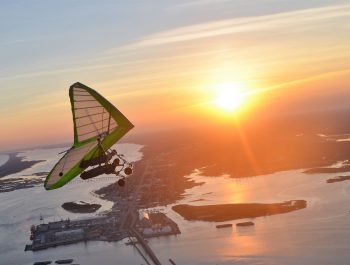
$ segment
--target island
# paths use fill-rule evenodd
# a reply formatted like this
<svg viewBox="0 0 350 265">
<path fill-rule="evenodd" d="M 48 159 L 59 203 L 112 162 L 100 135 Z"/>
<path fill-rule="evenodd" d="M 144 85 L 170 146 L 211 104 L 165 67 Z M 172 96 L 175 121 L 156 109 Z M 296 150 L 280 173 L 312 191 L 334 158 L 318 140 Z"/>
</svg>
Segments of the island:
<svg viewBox="0 0 350 265">
<path fill-rule="evenodd" d="M 293 200 L 280 203 L 252 203 L 230 204 L 207 205 L 201 206 L 195 206 L 184 204 L 176 205 L 171 208 L 187 220 L 191 221 L 195 220 L 202 221 L 207 221 L 220 222 L 239 219 L 247 218 L 251 218 L 272 215 L 286 213 L 297 210 L 301 209 L 306 208 L 307 204 L 306 200 Z"/>
<path fill-rule="evenodd" d="M 254 226 L 255 225 L 254 222 L 248 221 L 250 222 L 241 222 L 236 224 L 237 227 L 241 227 Z"/>
<path fill-rule="evenodd" d="M 29 168 L 34 165 L 41 162 L 43 162 L 46 160 L 41 160 L 25 161 L 23 156 L 18 156 L 19 153 L 8 153 L 9 158 L 6 163 L 0 166 L 0 178 L 23 171 L 25 169 Z"/>
<path fill-rule="evenodd" d="M 327 167 L 320 167 L 308 169 L 302 172 L 307 174 L 324 173 L 335 173 L 350 172 L 350 165 L 347 164 L 337 168 Z"/>
<path fill-rule="evenodd" d="M 336 176 L 338 177 L 331 178 L 327 180 L 327 183 L 331 183 L 340 182 L 348 180 L 350 180 L 350 176 Z"/>
<path fill-rule="evenodd" d="M 97 211 L 101 206 L 100 204 L 91 204 L 81 201 L 77 202 L 69 202 L 63 203 L 61 207 L 67 211 L 74 213 L 92 213 Z"/>
</svg>

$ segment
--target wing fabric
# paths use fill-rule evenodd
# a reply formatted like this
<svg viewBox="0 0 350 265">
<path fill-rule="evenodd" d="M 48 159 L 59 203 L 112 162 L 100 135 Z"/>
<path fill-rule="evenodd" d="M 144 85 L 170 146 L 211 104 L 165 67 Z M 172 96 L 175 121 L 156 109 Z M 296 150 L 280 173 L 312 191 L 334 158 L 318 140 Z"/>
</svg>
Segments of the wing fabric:
<svg viewBox="0 0 350 265">
<path fill-rule="evenodd" d="M 75 83 L 70 88 L 69 92 L 73 117 L 74 129 L 74 143 L 70 150 L 62 157 L 49 174 L 45 181 L 45 189 L 54 189 L 62 186 L 78 175 L 82 173 L 83 169 L 79 167 L 81 161 L 90 159 L 99 156 L 97 139 L 101 140 L 101 145 L 105 151 L 113 145 L 133 127 L 132 123 L 118 110 L 108 101 L 94 90 L 80 83 Z"/>
<path fill-rule="evenodd" d="M 110 110 L 107 109 L 98 101 L 85 89 L 78 87 L 72 87 L 70 94 L 72 104 L 72 108 L 75 126 L 75 135 L 76 143 L 80 143 L 98 137 L 104 136 L 117 127 L 117 123 L 111 116 Z"/>
<path fill-rule="evenodd" d="M 87 144 L 80 147 L 75 148 L 71 148 L 59 161 L 52 170 L 50 174 L 50 178 L 47 178 L 47 182 L 45 183 L 45 187 L 49 187 L 53 185 L 59 181 L 63 176 L 64 175 L 60 176 L 61 173 L 65 175 L 69 171 L 70 171 L 72 175 L 81 173 L 80 172 L 80 170 L 79 165 L 74 171 L 73 169 L 75 165 L 79 164 L 82 158 L 83 157 L 92 149 L 97 146 L 95 142 L 92 142 Z"/>
</svg>

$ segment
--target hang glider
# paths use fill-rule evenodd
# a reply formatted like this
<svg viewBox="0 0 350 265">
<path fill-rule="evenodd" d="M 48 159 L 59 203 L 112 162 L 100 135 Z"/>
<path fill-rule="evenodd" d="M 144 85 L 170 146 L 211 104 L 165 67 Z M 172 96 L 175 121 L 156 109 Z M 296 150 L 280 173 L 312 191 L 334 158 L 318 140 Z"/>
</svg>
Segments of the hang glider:
<svg viewBox="0 0 350 265">
<path fill-rule="evenodd" d="M 66 184 L 81 173 L 81 179 L 89 179 L 102 174 L 115 174 L 120 176 L 120 172 L 127 176 L 132 173 L 131 165 L 120 155 L 114 150 L 109 149 L 126 134 L 130 130 L 135 126 L 115 107 L 108 101 L 93 89 L 78 82 L 70 86 L 69 93 L 73 117 L 74 131 L 74 144 L 63 156 L 54 167 L 46 178 L 44 185 L 45 189 L 50 190 L 59 188 Z M 119 184 L 124 185 L 123 179 L 120 179 Z"/>
</svg>

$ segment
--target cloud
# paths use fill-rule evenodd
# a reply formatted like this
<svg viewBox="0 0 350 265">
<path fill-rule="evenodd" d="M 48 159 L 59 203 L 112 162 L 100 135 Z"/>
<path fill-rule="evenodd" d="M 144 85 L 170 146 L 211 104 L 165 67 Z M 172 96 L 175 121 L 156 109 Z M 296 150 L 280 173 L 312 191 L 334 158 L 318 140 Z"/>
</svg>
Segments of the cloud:
<svg viewBox="0 0 350 265">
<path fill-rule="evenodd" d="M 289 27 L 295 25 L 308 23 L 336 18 L 350 16 L 350 4 L 343 4 L 345 5 L 340 5 L 321 7 L 295 11 L 292 11 L 262 16 L 248 17 L 220 20 L 172 29 L 151 35 L 130 46 L 134 48 L 148 46 L 153 46 L 169 44 L 206 38 L 243 32 L 248 32 L 266 30 Z"/>
<path fill-rule="evenodd" d="M 329 71 L 316 74 L 310 76 L 287 81 L 268 87 L 264 88 L 262 88 L 252 91 L 251 94 L 256 94 L 263 93 L 287 87 L 289 87 L 301 84 L 318 80 L 332 77 L 337 76 L 346 75 L 350 73 L 350 68 L 344 68 L 346 69 L 339 70 Z"/>
</svg>

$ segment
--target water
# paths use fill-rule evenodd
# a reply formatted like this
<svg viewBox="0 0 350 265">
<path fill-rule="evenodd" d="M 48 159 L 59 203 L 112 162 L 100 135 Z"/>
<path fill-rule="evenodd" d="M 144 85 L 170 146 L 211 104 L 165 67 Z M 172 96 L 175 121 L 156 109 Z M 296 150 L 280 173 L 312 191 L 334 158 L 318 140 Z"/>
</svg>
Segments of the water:
<svg viewBox="0 0 350 265">
<path fill-rule="evenodd" d="M 163 209 L 172 218 L 179 224 L 182 234 L 176 238 L 165 240 L 156 239 L 149 241 L 154 249 L 165 261 L 167 256 L 171 256 L 180 264 L 347 264 L 350 257 L 350 247 L 348 243 L 350 239 L 350 216 L 349 212 L 350 188 L 350 182 L 326 184 L 327 179 L 336 174 L 324 174 L 306 175 L 300 170 L 293 170 L 258 177 L 238 180 L 225 177 L 207 177 L 199 176 L 197 172 L 190 177 L 205 184 L 186 191 L 187 198 L 179 202 L 195 205 L 223 203 L 257 202 L 266 203 L 297 199 L 304 199 L 308 201 L 308 205 L 306 209 L 285 214 L 229 222 L 234 224 L 237 222 L 254 220 L 255 228 L 240 228 L 216 229 L 215 226 L 219 223 L 199 222 L 188 222 L 170 209 L 171 205 Z M 204 200 L 193 202 L 193 200 L 199 198 Z"/>
<path fill-rule="evenodd" d="M 96 214 L 76 214 L 67 212 L 61 208 L 62 203 L 69 201 L 75 201 L 80 200 L 100 204 L 103 206 L 96 212 L 99 214 L 112 208 L 113 203 L 101 199 L 90 192 L 116 181 L 112 178 L 101 177 L 95 181 L 75 181 L 59 189 L 50 191 L 46 191 L 42 186 L 5 193 L 0 193 L 0 264 L 33 264 L 34 261 L 59 259 L 66 258 L 74 258 L 76 262 L 83 264 L 99 264 L 102 260 L 107 262 L 105 264 L 116 264 L 116 257 L 123 263 L 139 264 L 143 261 L 134 251 L 132 248 L 124 246 L 123 242 L 115 243 L 95 242 L 83 243 L 67 246 L 59 247 L 37 252 L 24 252 L 24 246 L 29 243 L 30 227 L 33 224 L 38 224 L 41 215 L 45 222 L 69 218 L 73 219 L 94 216 Z M 29 160 L 46 160 L 45 162 L 41 162 L 28 169 L 8 177 L 20 177 L 29 178 L 26 176 L 36 172 L 49 171 L 61 155 L 57 154 L 65 148 L 56 149 L 41 149 L 24 151 L 19 154 Z M 121 144 L 116 146 L 119 152 L 124 154 L 126 159 L 132 163 L 142 158 L 141 146 L 133 144 Z"/>
<path fill-rule="evenodd" d="M 180 225 L 181 235 L 150 239 L 149 244 L 164 264 L 169 264 L 168 258 L 172 258 L 178 264 L 331 264 L 347 264 L 350 259 L 350 205 L 350 181 L 330 184 L 325 183 L 327 179 L 338 174 L 303 174 L 301 170 L 293 170 L 256 177 L 243 179 L 233 179 L 226 176 L 212 177 L 203 175 L 198 171 L 187 177 L 206 184 L 186 190 L 186 197 L 176 203 L 189 203 L 193 205 L 199 205 L 223 203 L 281 202 L 286 200 L 305 199 L 308 203 L 307 208 L 290 213 L 254 219 L 255 227 L 237 229 L 235 225 L 231 228 L 215 229 L 216 222 L 187 221 L 171 210 L 171 205 L 159 208 Z M 99 212 L 110 209 L 111 204 L 91 195 L 90 191 L 106 185 L 113 180 L 93 182 L 81 182 L 68 185 L 58 190 L 48 192 L 40 187 L 0 194 L 0 264 L 31 264 L 35 261 L 74 258 L 76 263 L 83 265 L 104 264 L 144 264 L 144 262 L 131 246 L 127 246 L 122 242 L 113 243 L 103 242 L 91 242 L 59 247 L 37 252 L 23 252 L 25 244 L 29 243 L 30 225 L 39 222 L 40 214 L 48 221 L 68 217 L 73 218 L 91 216 L 95 214 L 76 214 L 65 212 L 60 206 L 63 202 L 78 200 L 103 204 Z M 25 174 L 50 167 L 57 157 L 57 150 L 51 149 L 45 151 L 39 150 L 26 153 L 27 159 L 48 157 L 48 161 L 26 170 Z M 143 158 L 138 145 L 125 146 L 125 151 L 136 160 Z M 250 221 L 251 219 L 238 220 L 241 221 Z M 238 221 L 226 222 L 234 224 Z"/>
</svg>

